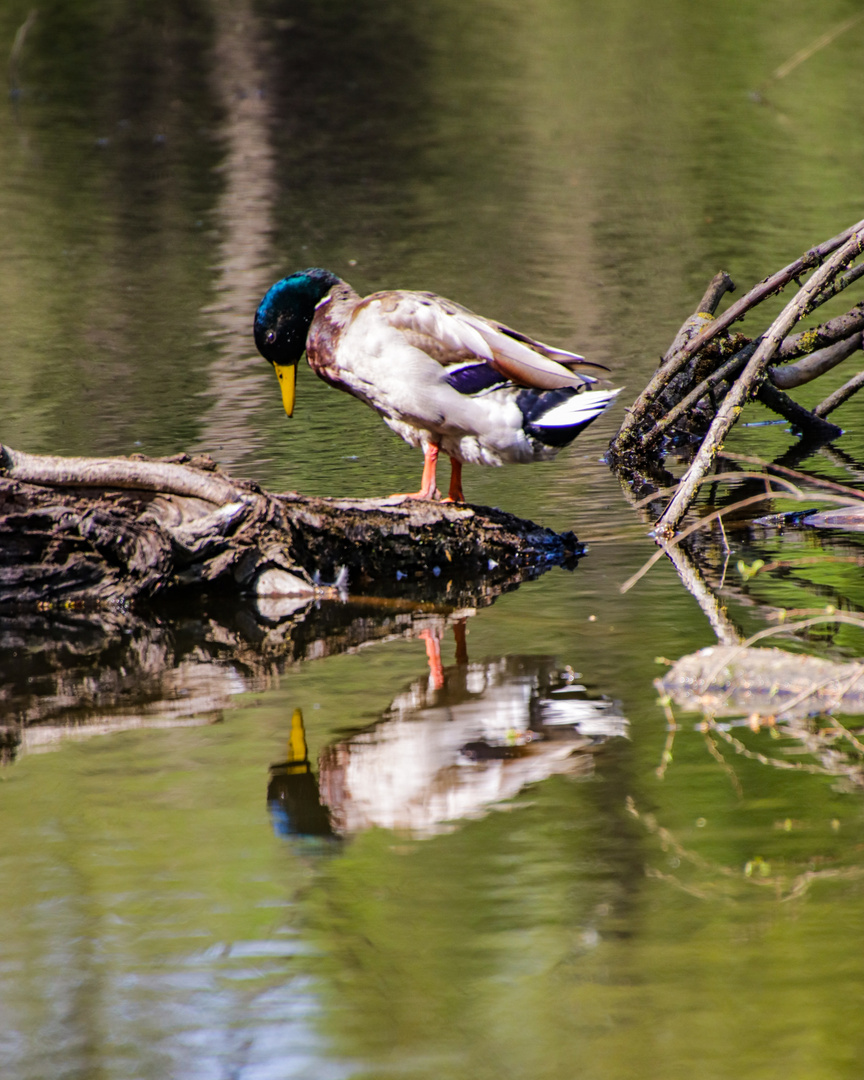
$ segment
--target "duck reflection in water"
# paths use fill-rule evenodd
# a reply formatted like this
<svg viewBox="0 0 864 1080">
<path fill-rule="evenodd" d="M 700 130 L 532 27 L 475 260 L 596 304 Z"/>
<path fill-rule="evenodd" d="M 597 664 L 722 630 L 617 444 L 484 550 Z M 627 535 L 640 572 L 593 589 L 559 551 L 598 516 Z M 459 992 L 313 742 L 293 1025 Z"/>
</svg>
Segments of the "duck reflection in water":
<svg viewBox="0 0 864 1080">
<path fill-rule="evenodd" d="M 316 785 L 308 760 L 300 710 L 294 712 L 288 762 L 272 767 L 267 799 L 278 832 L 295 835 L 348 835 L 376 826 L 425 836 L 452 830 L 460 819 L 480 817 L 496 804 L 513 797 L 525 786 L 558 774 L 578 776 L 592 773 L 594 751 L 609 738 L 627 736 L 628 723 L 611 701 L 591 699 L 570 667 L 561 671 L 553 658 L 530 656 L 501 657 L 478 663 L 468 662 L 464 618 L 452 623 L 456 639 L 455 663 L 445 668 L 440 658 L 444 619 L 429 619 L 416 635 L 425 641 L 430 672 L 394 699 L 381 721 L 325 748 L 319 760 L 319 781 Z"/>
</svg>

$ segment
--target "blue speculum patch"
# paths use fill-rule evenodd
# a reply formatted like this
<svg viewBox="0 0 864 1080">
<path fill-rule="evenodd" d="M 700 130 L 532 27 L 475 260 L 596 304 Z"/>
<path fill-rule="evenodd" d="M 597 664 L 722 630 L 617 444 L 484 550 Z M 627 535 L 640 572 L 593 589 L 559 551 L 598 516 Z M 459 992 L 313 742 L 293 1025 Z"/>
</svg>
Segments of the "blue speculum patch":
<svg viewBox="0 0 864 1080">
<path fill-rule="evenodd" d="M 448 371 L 445 381 L 461 394 L 468 396 L 478 394 L 493 387 L 506 384 L 509 380 L 485 362 L 466 364 Z"/>
</svg>

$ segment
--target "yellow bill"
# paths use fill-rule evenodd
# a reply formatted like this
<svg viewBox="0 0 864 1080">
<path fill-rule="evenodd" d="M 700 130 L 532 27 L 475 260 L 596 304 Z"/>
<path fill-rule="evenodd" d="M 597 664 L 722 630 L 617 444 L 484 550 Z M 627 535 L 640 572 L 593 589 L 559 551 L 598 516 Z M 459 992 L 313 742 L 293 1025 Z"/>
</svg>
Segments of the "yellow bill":
<svg viewBox="0 0 864 1080">
<path fill-rule="evenodd" d="M 287 416 L 291 417 L 293 412 L 295 398 L 296 376 L 297 368 L 296 364 L 282 365 L 274 363 L 275 370 L 281 389 L 283 404 Z"/>
</svg>

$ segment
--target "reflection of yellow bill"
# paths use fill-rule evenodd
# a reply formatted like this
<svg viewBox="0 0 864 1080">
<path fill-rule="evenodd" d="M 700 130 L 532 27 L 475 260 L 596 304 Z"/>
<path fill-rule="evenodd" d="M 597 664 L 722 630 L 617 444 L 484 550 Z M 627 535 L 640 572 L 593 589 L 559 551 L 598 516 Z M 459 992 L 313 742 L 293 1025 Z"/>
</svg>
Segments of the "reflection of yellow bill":
<svg viewBox="0 0 864 1080">
<path fill-rule="evenodd" d="M 295 364 L 287 365 L 274 364 L 275 371 L 280 384 L 283 403 L 286 414 L 290 417 L 293 412 L 295 397 L 296 375 L 297 368 Z"/>
<path fill-rule="evenodd" d="M 301 709 L 294 709 L 292 717 L 291 731 L 288 746 L 288 762 L 305 762 L 308 756 L 303 717 Z"/>
</svg>

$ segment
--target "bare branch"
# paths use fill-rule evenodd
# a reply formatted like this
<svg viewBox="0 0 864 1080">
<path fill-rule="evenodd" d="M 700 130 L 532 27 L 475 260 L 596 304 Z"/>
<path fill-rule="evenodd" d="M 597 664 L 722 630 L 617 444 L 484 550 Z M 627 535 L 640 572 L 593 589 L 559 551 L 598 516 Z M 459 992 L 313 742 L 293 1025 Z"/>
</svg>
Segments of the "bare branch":
<svg viewBox="0 0 864 1080">
<path fill-rule="evenodd" d="M 785 360 L 812 353 L 824 347 L 846 338 L 856 332 L 864 329 L 864 302 L 861 302 L 846 313 L 815 328 L 787 337 L 781 345 L 776 354 L 778 359 Z M 864 272 L 864 262 L 860 268 Z"/>
<path fill-rule="evenodd" d="M 826 420 L 816 416 L 766 380 L 760 385 L 756 396 L 760 402 L 785 419 L 802 434 L 809 438 L 823 442 L 829 442 L 840 437 L 843 433 L 843 429 Z"/>
<path fill-rule="evenodd" d="M 769 378 L 776 388 L 784 390 L 792 389 L 812 381 L 833 368 L 862 347 L 862 333 L 858 331 L 847 338 L 827 347 L 808 354 L 798 362 L 768 369 Z"/>
<path fill-rule="evenodd" d="M 732 377 L 745 367 L 757 346 L 755 342 L 742 349 L 703 381 L 660 418 L 653 427 L 643 436 L 642 443 L 643 449 L 651 446 L 684 415 L 692 410 L 711 390 Z"/>
<path fill-rule="evenodd" d="M 706 473 L 746 400 L 762 378 L 766 364 L 771 360 L 783 339 L 794 324 L 806 311 L 811 298 L 818 295 L 823 286 L 833 280 L 846 265 L 859 255 L 864 245 L 864 222 L 860 222 L 846 240 L 822 266 L 818 268 L 771 325 L 741 375 L 726 396 L 717 413 L 710 429 L 679 487 L 657 524 L 655 531 L 658 537 L 669 537 L 674 532 L 693 499 L 699 483 Z"/>
<path fill-rule="evenodd" d="M 167 462 L 116 458 L 63 457 L 32 455 L 0 445 L 0 471 L 10 478 L 29 483 L 61 487 L 111 487 L 159 492 L 172 495 L 196 497 L 217 505 L 238 501 L 243 498 L 238 488 L 222 476 Z"/>
<path fill-rule="evenodd" d="M 813 411 L 814 415 L 825 417 L 845 402 L 864 386 L 864 371 L 856 375 L 840 388 L 815 407 Z"/>
<path fill-rule="evenodd" d="M 651 404 L 673 376 L 680 372 L 691 357 L 754 307 L 811 268 L 819 266 L 826 256 L 836 251 L 864 229 L 864 219 L 831 239 L 810 249 L 799 258 L 758 284 L 726 310 L 723 314 L 706 325 L 697 333 L 693 333 L 693 317 L 685 323 L 651 380 L 628 412 L 613 442 L 613 448 L 619 450 L 627 446 L 635 437 L 637 428 Z M 846 261 L 850 261 L 860 252 L 856 250 Z M 815 290 L 809 299 L 816 302 Z"/>
<path fill-rule="evenodd" d="M 701 313 L 706 313 L 713 316 L 722 297 L 727 292 L 734 292 L 736 287 L 730 276 L 724 271 L 719 271 L 710 282 L 697 309 Z"/>
<path fill-rule="evenodd" d="M 842 496 L 861 501 L 864 497 L 860 490 L 815 476 L 749 455 L 744 455 L 723 450 L 717 456 L 723 459 L 764 469 L 767 473 L 785 477 L 802 485 L 809 485 Z"/>
</svg>

